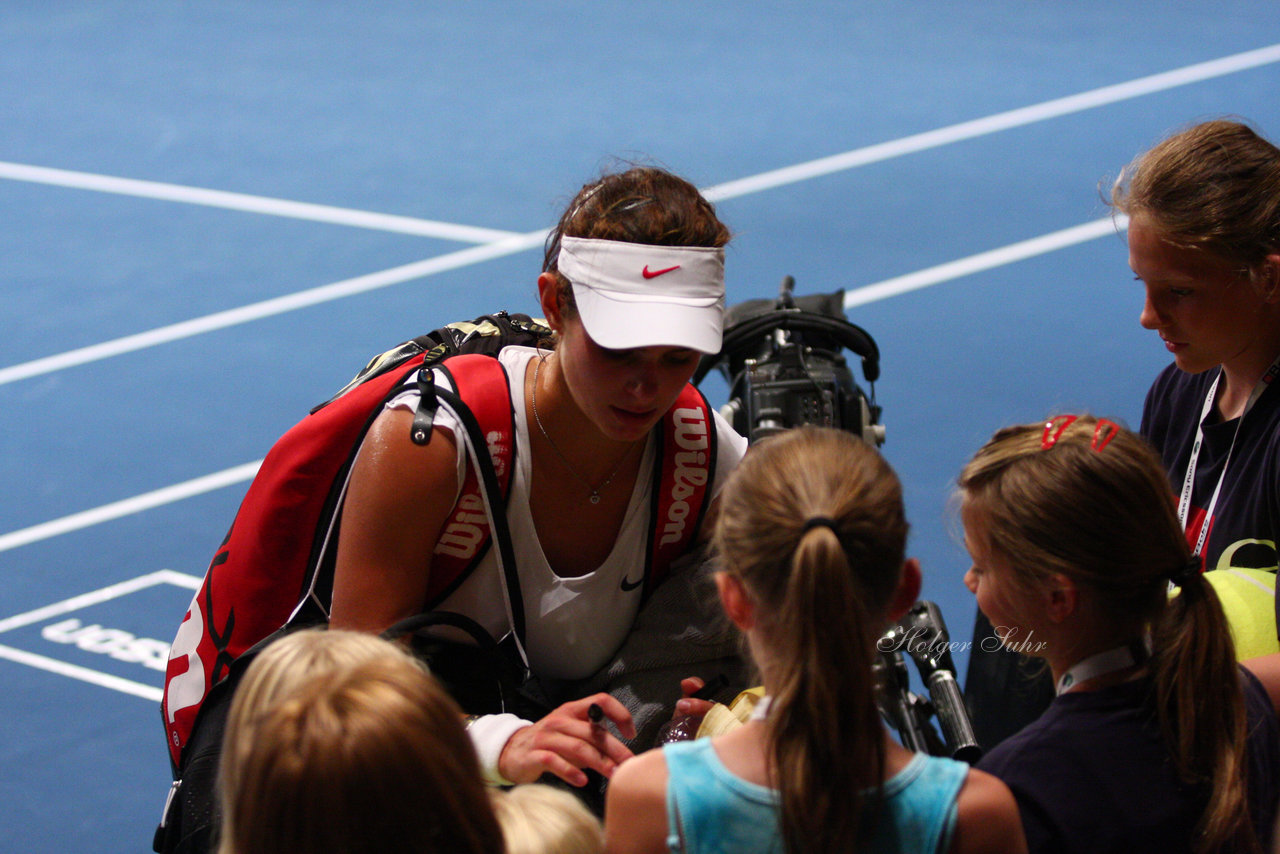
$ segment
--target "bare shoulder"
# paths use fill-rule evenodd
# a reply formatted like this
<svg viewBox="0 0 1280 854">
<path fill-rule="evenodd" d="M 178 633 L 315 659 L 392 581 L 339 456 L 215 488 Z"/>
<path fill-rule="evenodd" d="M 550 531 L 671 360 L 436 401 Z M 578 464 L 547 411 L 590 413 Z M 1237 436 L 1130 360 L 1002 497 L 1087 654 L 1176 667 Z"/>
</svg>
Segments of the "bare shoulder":
<svg viewBox="0 0 1280 854">
<path fill-rule="evenodd" d="M 331 614 L 333 626 L 377 632 L 421 607 L 427 587 L 429 569 L 435 543 L 457 496 L 457 448 L 450 433 L 436 429 L 427 445 L 416 445 L 409 436 L 413 413 L 407 410 L 389 410 L 377 416 L 358 451 L 341 512 L 341 535 L 338 540 Z"/>
<path fill-rule="evenodd" d="M 360 509 L 366 504 L 374 505 L 378 512 L 393 511 L 407 499 L 433 497 L 451 505 L 457 484 L 457 448 L 452 432 L 440 429 L 433 430 L 429 441 L 423 445 L 416 444 L 410 436 L 414 413 L 404 409 L 383 411 L 374 421 L 361 444 L 353 468 L 348 502 Z"/>
<path fill-rule="evenodd" d="M 950 849 L 953 854 L 979 854 L 983 852 L 999 852 L 1003 854 L 1021 854 L 1027 850 L 1020 817 L 1015 799 L 1008 787 L 996 777 L 979 770 L 970 770 L 957 799 L 957 821 L 955 835 Z"/>
<path fill-rule="evenodd" d="M 660 749 L 653 749 L 629 759 L 617 768 L 609 783 L 605 812 L 606 854 L 646 854 L 666 851 L 667 820 L 665 804 L 668 773 L 665 759 Z"/>
<path fill-rule="evenodd" d="M 415 415 L 413 411 L 402 408 L 384 410 L 374 420 L 361 444 L 357 465 L 393 466 L 407 460 L 420 461 L 424 458 L 437 458 L 448 463 L 445 473 L 454 472 L 453 462 L 456 454 L 456 441 L 451 431 L 437 428 L 432 431 L 430 440 L 421 446 L 411 439 L 411 430 Z"/>
</svg>

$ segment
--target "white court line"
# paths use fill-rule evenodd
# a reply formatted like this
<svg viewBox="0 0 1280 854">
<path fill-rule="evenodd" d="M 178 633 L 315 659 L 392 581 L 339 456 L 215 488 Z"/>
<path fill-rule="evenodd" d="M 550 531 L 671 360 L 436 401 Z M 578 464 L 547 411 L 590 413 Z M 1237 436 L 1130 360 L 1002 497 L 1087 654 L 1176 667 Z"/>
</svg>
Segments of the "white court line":
<svg viewBox="0 0 1280 854">
<path fill-rule="evenodd" d="M 98 604 L 160 584 L 170 584 L 197 591 L 202 582 L 201 578 L 167 569 L 163 569 L 142 576 L 82 594 L 30 611 L 0 620 L 0 634 L 8 631 Z"/>
<path fill-rule="evenodd" d="M 38 669 L 157 702 L 162 701 L 163 691 L 159 688 L 64 662 L 0 644 L 0 657 Z"/>
<path fill-rule="evenodd" d="M 0 161 L 0 178 L 34 183 L 205 206 L 384 231 L 475 243 L 486 243 L 514 236 L 513 232 L 386 214 L 216 190 Z"/>
<path fill-rule="evenodd" d="M 983 135 L 1280 61 L 1280 48 L 1278 44 L 990 116 L 812 161 L 707 188 L 703 193 L 713 201 L 728 199 Z M 274 299 L 0 369 L 1 385 L 308 306 L 400 283 L 521 251 L 541 243 L 546 229 L 489 244 Z"/>
<path fill-rule="evenodd" d="M 1280 44 L 1278 44 L 1077 94 L 822 158 L 718 185 L 704 191 L 707 198 L 713 201 L 749 194 L 861 166 L 1110 104 L 1262 66 L 1280 61 Z"/>
<path fill-rule="evenodd" d="M 1069 228 L 849 291 L 845 298 L 845 308 L 865 304 L 1043 254 L 1110 234 L 1127 226 L 1127 219 L 1119 217 L 1114 221 L 1108 218 Z M 225 486 L 252 479 L 262 459 L 180 484 L 6 534 L 0 537 L 0 552 L 162 505 Z"/>
<path fill-rule="evenodd" d="M 516 253 L 542 244 L 547 232 L 543 230 L 352 278 L 260 302 L 50 356 L 0 369 L 0 385 L 191 337 L 208 332 L 315 305 Z"/>
<path fill-rule="evenodd" d="M 252 479 L 263 460 L 259 460 L 191 480 L 39 524 L 0 536 L 0 553 L 8 550 L 172 503 L 204 493 Z"/>
<path fill-rule="evenodd" d="M 1125 230 L 1128 226 L 1128 217 L 1119 214 L 1114 218 L 1101 219 L 963 258 L 846 292 L 844 303 L 845 310 L 979 272 L 1010 264 Z"/>
</svg>

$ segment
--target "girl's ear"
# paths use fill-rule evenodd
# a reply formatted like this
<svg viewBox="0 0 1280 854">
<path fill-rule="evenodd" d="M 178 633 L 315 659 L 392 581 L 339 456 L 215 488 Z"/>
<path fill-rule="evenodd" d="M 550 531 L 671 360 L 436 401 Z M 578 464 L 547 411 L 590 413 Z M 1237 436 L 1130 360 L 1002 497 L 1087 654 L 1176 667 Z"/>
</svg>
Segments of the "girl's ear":
<svg viewBox="0 0 1280 854">
<path fill-rule="evenodd" d="M 904 563 L 897 588 L 891 601 L 888 615 L 890 622 L 896 622 L 906 613 L 918 599 L 922 584 L 922 574 L 919 561 L 915 558 L 909 558 Z"/>
<path fill-rule="evenodd" d="M 740 580 L 726 572 L 716 572 L 714 576 L 723 609 L 732 622 L 743 632 L 755 627 L 755 611 L 753 602 Z"/>
<path fill-rule="evenodd" d="M 1061 573 L 1054 573 L 1045 594 L 1046 598 L 1047 615 L 1052 622 L 1060 623 L 1076 612 L 1079 601 L 1079 590 L 1071 579 Z"/>
<path fill-rule="evenodd" d="M 542 272 L 537 279 L 540 306 L 544 317 L 551 328 L 556 331 L 561 331 L 563 318 L 561 309 L 558 278 L 550 272 Z"/>
<path fill-rule="evenodd" d="M 1263 260 L 1262 269 L 1263 275 L 1259 283 L 1260 290 L 1265 301 L 1271 303 L 1280 302 L 1280 254 L 1270 254 Z"/>
</svg>

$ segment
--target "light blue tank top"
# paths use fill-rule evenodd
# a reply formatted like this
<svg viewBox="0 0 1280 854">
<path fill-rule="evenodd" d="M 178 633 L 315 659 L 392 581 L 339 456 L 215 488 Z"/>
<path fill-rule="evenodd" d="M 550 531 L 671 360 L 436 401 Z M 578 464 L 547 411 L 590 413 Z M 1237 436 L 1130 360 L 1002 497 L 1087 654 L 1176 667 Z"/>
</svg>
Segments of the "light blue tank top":
<svg viewBox="0 0 1280 854">
<path fill-rule="evenodd" d="M 709 738 L 667 745 L 663 748 L 669 774 L 666 802 L 668 821 L 668 847 L 673 854 L 781 854 L 784 850 L 778 827 L 778 791 L 746 781 L 730 772 L 717 757 Z M 970 769 L 966 763 L 917 753 L 904 769 L 884 783 L 883 809 L 877 819 L 874 835 L 857 846 L 859 851 L 880 854 L 932 854 L 949 850 L 956 820 L 956 799 Z"/>
</svg>

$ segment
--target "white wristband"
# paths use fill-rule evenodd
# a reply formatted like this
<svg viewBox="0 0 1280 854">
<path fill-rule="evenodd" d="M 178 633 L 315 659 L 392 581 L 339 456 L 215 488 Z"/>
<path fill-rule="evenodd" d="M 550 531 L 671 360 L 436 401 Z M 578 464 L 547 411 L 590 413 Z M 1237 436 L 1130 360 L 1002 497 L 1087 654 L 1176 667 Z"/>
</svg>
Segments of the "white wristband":
<svg viewBox="0 0 1280 854">
<path fill-rule="evenodd" d="M 478 716 L 470 720 L 466 728 L 468 735 L 477 754 L 483 777 L 489 785 L 506 786 L 514 785 L 514 782 L 505 778 L 498 769 L 499 758 L 507 742 L 515 732 L 534 723 L 512 714 L 502 714 Z"/>
</svg>

